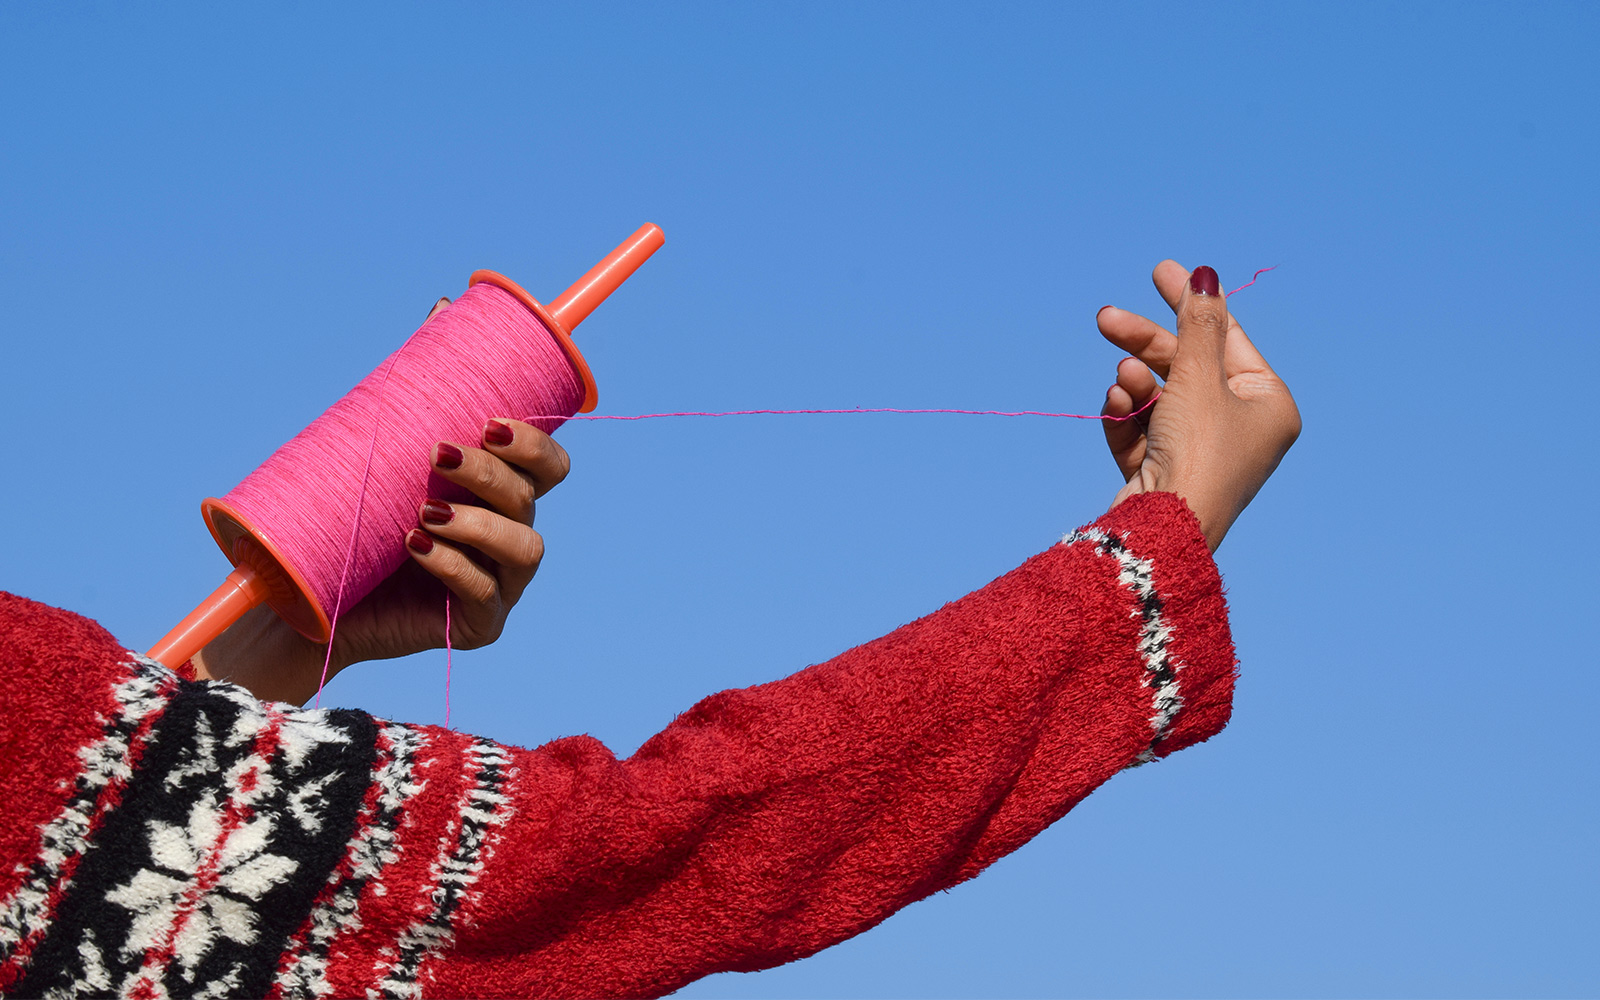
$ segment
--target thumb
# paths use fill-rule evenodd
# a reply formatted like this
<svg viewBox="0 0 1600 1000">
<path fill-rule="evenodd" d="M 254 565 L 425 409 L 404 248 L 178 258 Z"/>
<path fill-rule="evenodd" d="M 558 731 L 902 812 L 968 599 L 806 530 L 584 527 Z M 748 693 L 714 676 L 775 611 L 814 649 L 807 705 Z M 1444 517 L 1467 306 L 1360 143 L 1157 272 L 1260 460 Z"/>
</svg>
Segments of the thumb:
<svg viewBox="0 0 1600 1000">
<path fill-rule="evenodd" d="M 1229 324 L 1226 300 L 1221 293 L 1218 275 L 1211 267 L 1202 265 L 1193 271 L 1176 309 L 1178 340 L 1176 355 L 1171 364 L 1171 377 L 1177 380 L 1224 385 L 1226 381 L 1224 358 L 1226 339 Z"/>
</svg>

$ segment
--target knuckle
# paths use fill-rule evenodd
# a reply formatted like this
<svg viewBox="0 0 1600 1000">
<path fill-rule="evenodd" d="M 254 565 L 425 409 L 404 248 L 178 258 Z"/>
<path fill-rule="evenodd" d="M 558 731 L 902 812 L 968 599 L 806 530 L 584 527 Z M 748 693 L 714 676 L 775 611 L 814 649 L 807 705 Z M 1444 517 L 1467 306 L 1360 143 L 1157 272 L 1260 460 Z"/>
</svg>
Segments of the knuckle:
<svg viewBox="0 0 1600 1000">
<path fill-rule="evenodd" d="M 526 467 L 534 467 L 541 466 L 548 462 L 554 442 L 543 432 L 528 435 L 522 460 Z"/>
<path fill-rule="evenodd" d="M 537 563 L 538 554 L 533 540 L 539 536 L 531 528 L 509 522 L 502 522 L 498 530 L 494 548 L 503 556 L 500 561 L 512 568 L 523 568 Z"/>
<path fill-rule="evenodd" d="M 1286 450 L 1297 441 L 1303 430 L 1303 422 L 1297 407 L 1291 405 L 1283 427 L 1283 445 Z"/>
<path fill-rule="evenodd" d="M 494 581 L 485 574 L 474 573 L 461 583 L 469 600 L 481 605 L 489 605 L 493 603 L 496 597 L 497 587 Z"/>
<path fill-rule="evenodd" d="M 1197 331 L 1220 335 L 1225 334 L 1228 327 L 1228 313 L 1226 305 L 1221 299 L 1207 296 L 1190 296 L 1180 323 L 1187 330 L 1193 329 Z"/>
<path fill-rule="evenodd" d="M 1192 334 L 1199 333 L 1220 336 L 1227 333 L 1227 307 L 1218 302 L 1197 301 L 1191 298 L 1178 324 L 1182 329 L 1179 334 L 1187 333 Z"/>
<path fill-rule="evenodd" d="M 489 523 L 485 524 L 481 539 L 481 548 L 505 568 L 522 571 L 536 568 L 543 555 L 543 541 L 541 536 L 529 526 L 501 517 L 492 517 Z"/>
<path fill-rule="evenodd" d="M 535 435 L 530 435 L 529 446 L 523 466 L 543 481 L 547 481 L 553 486 L 565 478 L 570 468 L 570 459 L 565 449 L 546 434 L 540 432 Z"/>
<path fill-rule="evenodd" d="M 464 477 L 465 481 L 461 484 L 481 497 L 495 486 L 497 480 L 496 459 L 481 453 L 474 457 Z"/>
<path fill-rule="evenodd" d="M 496 618 L 484 627 L 473 629 L 469 637 L 464 638 L 457 646 L 461 649 L 475 649 L 491 644 L 497 640 L 502 633 L 503 622 Z"/>
<path fill-rule="evenodd" d="M 525 479 L 520 479 L 512 504 L 512 510 L 508 512 L 509 516 L 522 525 L 527 526 L 532 524 L 534 517 L 536 492 L 534 486 Z"/>
</svg>

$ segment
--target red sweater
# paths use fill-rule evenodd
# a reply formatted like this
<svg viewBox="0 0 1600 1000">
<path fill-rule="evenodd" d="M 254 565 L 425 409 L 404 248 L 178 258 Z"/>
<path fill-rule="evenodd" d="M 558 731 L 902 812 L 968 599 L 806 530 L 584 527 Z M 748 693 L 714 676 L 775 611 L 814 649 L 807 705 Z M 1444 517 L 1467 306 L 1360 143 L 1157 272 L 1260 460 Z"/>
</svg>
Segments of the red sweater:
<svg viewBox="0 0 1600 1000">
<path fill-rule="evenodd" d="M 1229 717 L 1235 663 L 1220 580 L 1192 516 L 1174 495 L 1140 495 L 989 585 L 886 636 L 776 682 L 709 696 L 623 761 L 586 735 L 526 751 L 438 728 L 388 723 L 351 710 L 310 711 L 257 700 L 231 684 L 191 682 L 123 649 L 93 621 L 0 593 L 0 783 L 7 801 L 0 833 L 0 990 L 11 995 L 238 996 L 655 996 L 717 971 L 762 969 L 805 956 L 870 928 L 901 907 L 973 876 L 1041 831 L 1116 772 L 1215 735 Z"/>
</svg>

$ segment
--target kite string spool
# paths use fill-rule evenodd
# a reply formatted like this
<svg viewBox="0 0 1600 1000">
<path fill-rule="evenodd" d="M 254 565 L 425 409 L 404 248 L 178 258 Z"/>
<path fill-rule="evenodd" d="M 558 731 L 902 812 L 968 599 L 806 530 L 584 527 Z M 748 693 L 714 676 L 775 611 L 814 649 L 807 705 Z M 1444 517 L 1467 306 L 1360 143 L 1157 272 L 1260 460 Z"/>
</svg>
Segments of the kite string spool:
<svg viewBox="0 0 1600 1000">
<path fill-rule="evenodd" d="M 421 376 L 429 384 L 429 412 L 418 413 L 416 423 L 381 424 L 389 379 L 414 358 L 416 344 L 440 333 L 428 322 L 387 363 L 281 450 L 227 499 L 207 498 L 200 507 L 205 523 L 234 568 L 216 588 L 149 649 L 148 657 L 174 669 L 201 652 L 252 608 L 264 604 L 312 642 L 329 642 L 332 623 L 327 611 L 330 586 L 337 606 L 361 596 L 405 560 L 403 545 L 380 538 L 367 547 L 358 526 L 374 464 L 386 458 L 378 435 L 411 428 L 422 438 L 473 439 L 487 414 L 517 415 L 534 409 L 552 414 L 548 421 L 527 418 L 552 430 L 575 410 L 559 391 L 517 392 L 528 387 L 523 368 L 533 361 L 532 388 L 571 387 L 566 368 L 555 364 L 540 372 L 535 362 L 551 360 L 549 339 L 553 337 L 580 387 L 578 413 L 594 409 L 597 391 L 591 371 L 571 338 L 572 331 L 665 243 L 661 228 L 646 222 L 546 307 L 513 281 L 493 271 L 478 270 L 469 278 L 467 299 L 486 307 L 492 302 L 511 311 L 504 318 L 525 336 L 521 344 L 469 337 L 487 323 L 466 324 L 471 349 L 450 358 L 463 370 L 503 353 L 511 364 L 492 374 L 502 382 L 475 382 L 453 370 L 445 381 L 423 361 Z M 361 469 L 354 511 L 347 517 L 351 540 L 333 586 L 331 567 L 314 558 L 304 567 L 286 552 L 328 553 L 333 547 L 319 543 L 321 512 L 335 523 L 343 511 L 306 510 L 298 519 L 292 506 L 280 502 L 285 483 L 291 498 L 317 496 L 330 485 L 347 484 L 356 465 Z M 374 398 L 365 412 L 373 435 L 364 454 L 358 455 L 362 433 L 340 433 L 340 417 L 363 410 L 357 403 L 364 393 Z M 483 389 L 488 406 L 462 406 L 462 386 Z M 419 480 L 418 499 L 435 493 L 425 474 L 399 478 L 398 482 Z M 373 571 L 362 555 L 381 556 L 385 565 Z M 344 474 L 343 479 L 327 479 L 327 465 Z M 538 376 L 554 371 L 556 378 L 541 385 Z"/>
<path fill-rule="evenodd" d="M 361 599 L 405 561 L 404 534 L 416 525 L 418 505 L 429 496 L 471 502 L 470 492 L 430 473 L 427 457 L 438 440 L 477 444 L 484 420 L 493 415 L 526 418 L 549 433 L 582 404 L 583 387 L 564 351 L 536 316 L 506 291 L 490 283 L 475 284 L 453 304 L 432 317 L 377 369 L 223 498 L 278 547 L 304 578 L 320 606 L 336 616 Z"/>
</svg>

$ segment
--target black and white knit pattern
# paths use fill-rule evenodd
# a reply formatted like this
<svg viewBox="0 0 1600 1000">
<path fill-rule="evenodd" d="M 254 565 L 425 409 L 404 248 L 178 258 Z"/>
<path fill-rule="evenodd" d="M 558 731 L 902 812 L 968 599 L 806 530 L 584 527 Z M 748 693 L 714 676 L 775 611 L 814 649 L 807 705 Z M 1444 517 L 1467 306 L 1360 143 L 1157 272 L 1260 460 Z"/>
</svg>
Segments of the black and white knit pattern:
<svg viewBox="0 0 1600 1000">
<path fill-rule="evenodd" d="M 24 959 L 49 926 L 53 903 L 71 886 L 76 867 L 89 845 L 88 838 L 95 815 L 124 787 L 133 774 L 129 760 L 149 721 L 165 707 L 167 699 L 178 684 L 177 678 L 158 664 L 143 657 L 132 657 L 129 677 L 113 689 L 116 707 L 111 717 L 102 719 L 103 737 L 79 750 L 80 771 L 72 795 L 62 812 L 41 828 L 42 847 L 25 880 L 11 896 L 0 903 L 0 964 Z"/>
<path fill-rule="evenodd" d="M 412 726 L 389 724 L 380 731 L 378 760 L 374 770 L 371 801 L 364 806 L 347 856 L 330 876 L 304 928 L 287 949 L 287 957 L 278 976 L 277 987 L 283 996 L 328 996 L 334 991 L 326 976 L 330 948 L 339 936 L 359 928 L 358 906 L 365 887 L 399 857 L 398 836 L 404 805 L 423 788 L 416 775 L 417 754 L 424 741 L 423 732 Z"/>
<path fill-rule="evenodd" d="M 160 665 L 142 664 L 139 710 L 154 717 L 136 769 L 116 772 L 127 786 L 122 805 L 107 810 L 28 965 L 12 992 L 20 996 L 140 995 L 145 996 L 265 996 L 286 941 L 344 853 L 369 781 L 377 727 L 364 713 L 302 710 L 258 702 L 242 689 L 226 684 L 180 682 Z"/>
<path fill-rule="evenodd" d="M 432 908 L 427 916 L 412 923 L 385 954 L 393 956 L 377 990 L 368 990 L 369 997 L 421 998 L 422 990 L 417 977 L 427 956 L 448 946 L 453 939 L 452 924 L 491 855 L 501 827 L 510 815 L 510 799 L 502 792 L 511 762 L 507 749 L 488 740 L 477 739 L 462 759 L 471 779 L 458 805 L 459 822 L 453 821 L 440 843 L 440 852 L 430 870 Z"/>
<path fill-rule="evenodd" d="M 1163 603 L 1154 585 L 1154 566 L 1150 560 L 1138 557 L 1127 548 L 1125 536 L 1119 537 L 1095 528 L 1084 528 L 1065 535 L 1061 544 L 1090 543 L 1099 555 L 1113 557 L 1118 563 L 1118 582 L 1133 593 L 1137 601 L 1137 609 L 1134 613 L 1142 622 L 1138 648 L 1144 664 L 1143 686 L 1152 690 L 1151 741 L 1135 760 L 1134 766 L 1156 760 L 1155 751 L 1165 739 L 1183 705 L 1178 676 L 1183 665 L 1168 653 L 1173 632 L 1163 615 Z"/>
</svg>

